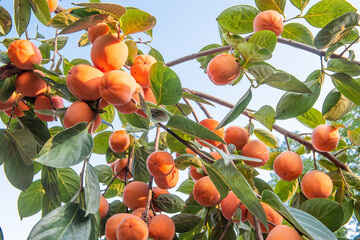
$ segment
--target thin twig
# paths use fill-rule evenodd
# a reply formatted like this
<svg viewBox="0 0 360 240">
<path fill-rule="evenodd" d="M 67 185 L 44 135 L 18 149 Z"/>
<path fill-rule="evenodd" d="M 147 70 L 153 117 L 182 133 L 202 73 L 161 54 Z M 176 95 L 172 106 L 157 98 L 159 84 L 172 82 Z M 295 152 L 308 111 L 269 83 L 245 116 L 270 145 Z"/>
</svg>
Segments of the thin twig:
<svg viewBox="0 0 360 240">
<path fill-rule="evenodd" d="M 353 46 L 353 44 L 354 44 L 359 40 L 360 36 L 358 37 L 348 46 L 344 49 L 344 51 L 339 54 L 340 57 L 344 55 L 347 50 Z"/>
<path fill-rule="evenodd" d="M 287 145 L 288 151 L 291 151 L 288 139 L 285 135 L 285 140 Z"/>
<path fill-rule="evenodd" d="M 52 63 L 51 67 L 49 68 L 50 72 L 55 66 L 56 53 L 58 52 L 58 41 L 57 43 L 58 35 L 58 30 L 56 29 L 54 41 L 54 52 L 52 60 L 51 58 Z"/>
<path fill-rule="evenodd" d="M 10 126 L 11 121 L 14 113 L 14 111 L 16 107 L 16 105 L 14 105 L 11 112 L 9 120 L 7 124 L 6 130 L 7 129 L 8 130 Z"/>
<path fill-rule="evenodd" d="M 316 154 L 314 150 L 313 152 L 313 157 L 314 165 L 314 169 L 317 170 L 316 158 Z"/>
<path fill-rule="evenodd" d="M 202 103 L 198 102 L 197 103 L 200 108 L 204 113 L 208 119 L 212 119 L 213 117 L 211 115 Z"/>
<path fill-rule="evenodd" d="M 177 102 L 176 106 L 187 119 L 188 117 L 179 104 Z"/>
<path fill-rule="evenodd" d="M 225 238 L 226 234 L 226 233 L 230 227 L 232 223 L 232 218 L 234 218 L 236 214 L 237 209 L 240 208 L 241 204 L 242 206 L 242 202 L 238 202 L 240 203 L 237 205 L 236 209 L 230 219 L 229 219 L 227 224 L 222 234 L 219 239 L 219 240 L 223 240 Z"/>
<path fill-rule="evenodd" d="M 257 240 L 263 240 L 263 237 L 260 224 L 259 220 L 253 215 L 254 224 L 255 230 L 255 235 Z"/>
<path fill-rule="evenodd" d="M 111 180 L 105 189 L 102 195 L 104 196 L 112 184 L 118 176 L 119 175 L 124 171 L 126 170 L 126 167 L 123 168 L 116 173 Z"/>
<path fill-rule="evenodd" d="M 199 120 L 196 114 L 189 101 L 185 98 L 183 98 L 183 99 L 188 106 L 191 107 L 193 116 L 194 116 L 196 122 L 199 123 Z"/>
<path fill-rule="evenodd" d="M 82 169 L 80 173 L 80 192 L 82 191 L 84 182 L 84 177 L 86 164 L 88 163 L 88 158 L 86 158 L 85 160 L 84 158 Z"/>
</svg>

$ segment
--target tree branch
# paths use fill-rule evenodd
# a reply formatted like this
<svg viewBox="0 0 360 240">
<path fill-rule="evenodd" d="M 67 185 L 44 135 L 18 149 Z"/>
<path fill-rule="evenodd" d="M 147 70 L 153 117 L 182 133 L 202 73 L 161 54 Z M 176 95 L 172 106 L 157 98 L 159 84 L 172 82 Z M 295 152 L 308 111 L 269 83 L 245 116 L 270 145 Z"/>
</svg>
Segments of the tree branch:
<svg viewBox="0 0 360 240">
<path fill-rule="evenodd" d="M 260 224 L 259 220 L 254 216 L 253 217 L 255 229 L 255 235 L 257 240 L 263 240 L 263 237 Z"/>
</svg>

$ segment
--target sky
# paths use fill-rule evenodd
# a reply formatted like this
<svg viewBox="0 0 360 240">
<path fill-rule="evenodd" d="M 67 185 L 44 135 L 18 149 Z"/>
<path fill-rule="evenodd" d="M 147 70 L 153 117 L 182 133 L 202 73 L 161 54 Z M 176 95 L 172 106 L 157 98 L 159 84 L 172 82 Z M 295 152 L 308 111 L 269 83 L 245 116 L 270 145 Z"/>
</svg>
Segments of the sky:
<svg viewBox="0 0 360 240">
<path fill-rule="evenodd" d="M 254 1 L 241 1 L 229 0 L 225 1 L 207 0 L 200 0 L 164 1 L 159 0 L 107 1 L 102 1 L 120 4 L 126 7 L 136 7 L 151 14 L 156 17 L 157 23 L 153 31 L 154 39 L 151 46 L 161 52 L 166 62 L 197 52 L 206 45 L 214 43 L 220 43 L 216 18 L 223 10 L 229 7 L 240 4 L 254 5 Z M 31 229 L 40 218 L 40 213 L 20 221 L 17 209 L 17 201 L 20 191 L 14 188 L 7 180 L 2 167 L 0 167 L 0 189 L 2 193 L 0 200 L 0 225 L 4 233 L 5 239 L 26 239 Z M 237 102 L 249 88 L 249 83 L 245 78 L 235 86 L 214 86 L 196 61 L 192 60 L 188 62 L 172 67 L 179 77 L 183 87 L 205 92 L 233 103 Z M 314 70 L 320 68 L 319 56 L 314 55 L 285 45 L 278 44 L 269 63 L 279 69 L 289 72 L 302 81 Z M 267 86 L 262 86 L 252 90 L 253 96 L 248 108 L 256 110 L 265 105 L 270 105 L 275 109 L 277 103 L 284 92 Z M 83 32 L 68 35 L 69 39 L 67 46 L 60 52 L 70 60 L 76 58 L 84 58 L 90 60 L 90 46 L 82 48 L 77 48 L 77 42 Z M 55 31 L 40 24 L 32 14 L 29 30 L 30 37 L 34 37 L 36 27 L 39 23 L 39 32 L 48 38 L 53 38 Z M 277 121 L 278 124 L 292 131 L 310 132 L 310 130 L 295 120 Z M 328 93 L 333 87 L 330 79 L 326 78 L 320 97 L 314 107 L 321 111 L 322 103 Z M 216 120 L 221 121 L 229 110 L 220 106 L 207 108 Z M 299 13 L 288 0 L 285 12 L 288 19 Z M 104 156 L 94 155 L 90 162 L 94 165 L 106 164 Z M 12 6 L 14 1 L 8 0 L 2 0 L 0 5 L 13 14 Z M 245 126 L 249 121 L 242 115 L 230 125 Z M 72 7 L 71 2 L 79 3 L 84 1 L 73 0 L 69 1 L 63 0 L 58 3 L 65 8 Z M 14 26 L 8 37 L 18 37 Z M 114 125 L 116 130 L 120 128 L 119 120 L 116 116 Z M 349 1 L 356 8 L 360 7 L 359 2 L 355 0 Z M 187 177 L 187 172 L 183 172 L 179 183 Z M 145 46 L 140 46 L 144 52 L 148 52 L 149 48 Z M 206 117 L 197 110 L 200 120 Z M 6 51 L 5 47 L 0 44 L 0 51 Z M 262 173 L 263 178 L 268 180 L 268 174 Z M 147 35 L 141 35 L 142 40 L 147 40 Z M 4 124 L 0 123 L 0 128 L 5 128 Z M 277 135 L 282 142 L 282 135 Z M 318 30 L 311 28 L 314 32 Z M 36 46 L 40 44 L 35 41 Z M 357 53 L 359 48 L 355 47 Z"/>
</svg>

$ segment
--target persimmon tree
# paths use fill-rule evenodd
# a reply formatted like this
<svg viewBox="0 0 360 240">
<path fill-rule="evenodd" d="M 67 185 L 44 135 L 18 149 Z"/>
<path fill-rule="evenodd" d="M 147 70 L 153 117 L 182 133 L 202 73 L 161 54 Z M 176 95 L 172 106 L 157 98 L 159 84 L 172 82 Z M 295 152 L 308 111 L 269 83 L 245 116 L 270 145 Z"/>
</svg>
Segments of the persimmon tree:
<svg viewBox="0 0 360 240">
<path fill-rule="evenodd" d="M 156 18 L 149 13 L 133 7 L 95 1 L 87 3 L 75 3 L 73 8 L 54 7 L 54 1 L 38 0 L 14 0 L 14 18 L 9 15 L 12 10 L 0 7 L 0 38 L 7 51 L 0 52 L 0 117 L 6 128 L 0 130 L 0 163 L 10 184 L 21 191 L 17 202 L 20 218 L 29 217 L 41 211 L 41 218 L 29 234 L 30 239 L 125 239 L 136 235 L 140 239 L 278 239 L 289 236 L 293 239 L 337 239 L 336 232 L 352 218 L 360 220 L 358 153 L 360 142 L 360 130 L 357 110 L 360 103 L 360 65 L 352 48 L 359 40 L 359 15 L 351 4 L 344 0 L 324 0 L 314 3 L 304 0 L 255 0 L 255 6 L 239 5 L 223 10 L 217 18 L 221 42 L 205 46 L 199 52 L 165 63 L 160 52 L 151 47 L 153 29 L 156 25 Z M 249 82 L 249 90 L 235 103 L 225 102 L 220 94 L 213 96 L 195 89 L 183 88 L 180 79 L 171 67 L 195 59 L 209 77 L 214 88 L 229 84 L 236 88 L 240 80 Z M 284 44 L 319 56 L 319 63 L 304 82 L 289 73 L 281 70 L 281 61 L 276 67 L 268 63 L 278 44 Z M 255 110 L 246 109 L 252 98 L 252 89 L 265 85 L 285 91 L 276 106 L 265 105 Z M 73 32 L 84 32 L 74 49 L 92 44 L 89 54 L 92 63 L 77 56 L 65 56 L 60 52 Z M 313 133 L 292 132 L 277 124 L 276 120 L 295 118 L 308 128 L 313 129 Z M 30 17 L 51 28 L 54 34 L 49 40 L 39 32 L 31 33 L 27 31 Z M 313 107 L 318 99 L 324 81 L 331 81 L 334 86 L 322 104 L 321 112 Z M 207 105 L 229 107 L 228 114 L 218 121 L 211 118 Z M 258 176 L 257 168 L 274 171 L 273 187 Z M 286 15 L 286 4 L 293 4 L 299 11 L 297 16 Z M 247 126 L 233 126 L 233 121 L 240 117 L 249 119 Z M 182 198 L 165 190 L 176 187 L 188 197 Z M 92 153 L 103 155 L 103 164 L 92 161 Z M 208 118 L 204 120 L 198 119 L 195 104 Z M 189 174 L 189 178 L 178 184 L 179 172 Z M 8 38 L 12 28 L 16 29 L 19 38 Z M 143 34 L 148 41 L 136 40 L 133 34 Z M 120 120 L 123 129 L 114 129 L 112 123 Z M 285 141 L 279 144 L 274 132 L 285 137 Z M 78 164 L 83 166 L 78 174 L 72 167 Z M 299 19 L 306 19 L 306 24 L 300 23 Z M 310 26 L 319 29 L 312 33 Z M 46 123 L 58 120 L 50 126 Z M 49 9 L 56 11 L 52 16 Z"/>
</svg>

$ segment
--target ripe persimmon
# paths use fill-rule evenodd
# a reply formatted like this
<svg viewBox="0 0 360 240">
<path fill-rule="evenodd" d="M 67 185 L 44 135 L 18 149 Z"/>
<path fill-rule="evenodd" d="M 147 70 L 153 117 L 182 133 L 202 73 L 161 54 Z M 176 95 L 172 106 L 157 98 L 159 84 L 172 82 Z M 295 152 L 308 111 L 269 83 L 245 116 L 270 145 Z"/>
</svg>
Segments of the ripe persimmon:
<svg viewBox="0 0 360 240">
<path fill-rule="evenodd" d="M 124 114 L 129 114 L 137 112 L 139 109 L 131 99 L 129 102 L 123 105 L 115 105 L 115 108 L 120 112 Z M 136 84 L 137 86 L 133 94 L 132 98 L 134 98 L 140 105 L 140 99 L 139 95 L 145 96 L 143 90 L 139 84 L 137 82 Z"/>
<path fill-rule="evenodd" d="M 146 162 L 148 171 L 149 171 L 151 175 L 155 178 L 161 178 L 166 176 L 170 174 L 173 170 L 175 166 L 175 162 L 171 154 L 165 151 L 158 151 L 151 153 L 148 157 Z"/>
<path fill-rule="evenodd" d="M 257 32 L 263 30 L 269 30 L 273 32 L 278 36 L 280 36 L 283 31 L 284 28 L 283 21 L 282 17 L 280 13 L 274 10 L 268 10 L 266 11 L 260 12 L 254 19 L 253 24 L 254 32 Z"/>
<path fill-rule="evenodd" d="M 94 113 L 87 103 L 83 102 L 85 101 L 78 100 L 70 105 L 66 111 L 63 118 L 63 124 L 65 128 L 69 128 L 77 124 L 78 123 L 83 122 L 92 123 L 94 120 L 94 126 L 90 125 L 89 129 L 89 132 L 95 131 L 99 126 L 101 123 L 101 117 L 97 114 L 94 119 Z"/>
<path fill-rule="evenodd" d="M 39 95 L 38 97 L 37 95 L 34 105 L 34 109 L 35 111 L 39 110 L 48 109 L 56 109 L 63 108 L 63 101 L 61 97 L 57 96 L 51 96 L 51 100 L 50 97 L 43 95 Z M 49 116 L 36 112 L 35 113 L 40 120 L 47 121 L 54 121 L 55 119 L 53 116 Z"/>
<path fill-rule="evenodd" d="M 137 181 L 133 181 L 126 185 L 123 192 L 123 203 L 128 207 L 133 210 L 138 208 L 145 207 L 146 205 L 148 194 L 149 189 L 147 184 L 143 182 Z"/>
<path fill-rule="evenodd" d="M 178 182 L 179 178 L 179 171 L 175 166 L 172 171 L 169 174 L 164 177 L 160 177 L 154 178 L 154 180 L 157 186 L 163 189 L 170 189 L 174 187 L 175 187 Z"/>
<path fill-rule="evenodd" d="M 273 164 L 273 168 L 276 174 L 283 180 L 288 181 L 292 181 L 299 177 L 301 174 L 303 170 L 303 162 L 299 155 L 296 153 L 289 151 L 285 151 L 278 155 Z"/>
<path fill-rule="evenodd" d="M 152 102 L 150 103 L 157 104 L 157 102 L 153 92 L 151 88 L 143 88 L 144 96 L 145 101 Z"/>
<path fill-rule="evenodd" d="M 116 234 L 117 240 L 146 240 L 148 239 L 148 235 L 149 233 L 147 224 L 141 219 L 135 215 L 131 215 L 123 219 L 119 224 L 116 230 Z"/>
<path fill-rule="evenodd" d="M 283 217 L 272 208 L 268 205 L 266 203 L 260 202 L 264 210 L 268 221 L 272 223 L 277 226 L 278 225 L 279 225 L 282 223 Z M 247 213 L 247 219 L 250 224 L 254 227 L 254 221 L 253 216 L 249 210 Z M 261 224 L 260 222 L 261 230 L 263 233 L 267 233 L 268 232 L 265 227 L 262 223 Z M 269 223 L 268 227 L 270 232 L 274 227 L 273 225 Z"/>
<path fill-rule="evenodd" d="M 249 134 L 248 130 L 242 127 L 238 126 L 231 126 L 226 129 L 224 139 L 227 144 L 234 144 L 236 148 L 236 150 L 241 150 L 244 145 L 249 142 Z"/>
<path fill-rule="evenodd" d="M 99 23 L 93 26 L 88 28 L 88 38 L 91 43 L 95 43 L 93 42 L 100 36 L 102 36 L 109 33 L 110 29 L 108 25 L 105 23 Z"/>
<path fill-rule="evenodd" d="M 124 159 L 120 159 L 116 160 L 115 165 L 114 163 L 114 168 L 113 172 L 116 174 L 117 173 L 123 169 L 127 166 L 128 158 L 122 158 Z M 126 174 L 126 171 L 124 170 L 116 177 L 121 180 L 125 180 L 125 175 L 127 176 L 127 180 L 131 179 L 131 174 L 129 173 Z M 129 165 L 129 169 L 131 172 L 131 162 Z"/>
<path fill-rule="evenodd" d="M 223 127 L 216 130 L 215 130 L 219 124 L 220 123 L 216 120 L 212 119 L 204 119 L 200 121 L 199 124 L 207 128 L 212 131 L 216 134 L 221 138 L 224 138 L 225 133 L 225 129 Z M 201 139 L 211 144 L 216 147 L 220 146 L 221 142 L 220 142 L 213 140 L 209 140 Z M 205 144 L 201 142 L 198 142 L 203 146 L 208 147 L 210 147 Z M 199 138 L 196 138 L 196 140 L 199 140 Z"/>
<path fill-rule="evenodd" d="M 290 240 L 288 239 L 295 240 L 303 240 L 303 239 L 295 229 L 290 227 L 291 226 L 283 225 L 278 225 L 271 230 L 266 239 L 267 240 Z"/>
<path fill-rule="evenodd" d="M 156 213 L 157 212 L 161 212 L 161 210 L 156 203 L 156 201 L 157 197 L 163 194 L 169 194 L 169 192 L 165 189 L 164 189 L 157 187 L 153 187 L 152 190 L 153 194 L 152 197 L 152 201 L 153 207 Z"/>
<path fill-rule="evenodd" d="M 175 225 L 172 219 L 166 215 L 162 214 L 159 214 L 152 219 L 148 225 L 149 233 L 149 237 L 155 240 L 172 240 L 175 234 Z"/>
<path fill-rule="evenodd" d="M 83 64 L 79 64 L 71 68 L 66 78 L 66 83 L 71 93 L 76 97 L 82 100 L 89 101 L 93 101 L 99 99 L 101 96 L 99 90 L 100 80 L 104 74 L 98 69 L 90 65 Z"/>
<path fill-rule="evenodd" d="M 12 109 L 16 102 L 18 97 L 18 94 L 14 91 L 10 97 L 9 98 L 9 99 L 4 102 L 3 103 L 0 99 L 0 110 L 12 110 Z"/>
<path fill-rule="evenodd" d="M 33 69 L 33 64 L 40 64 L 42 59 L 42 56 L 40 50 L 33 43 L 28 40 L 17 40 L 10 43 L 10 44 L 7 51 L 8 55 L 9 58 L 14 65 L 20 69 L 29 70 Z"/>
<path fill-rule="evenodd" d="M 25 116 L 24 111 L 28 111 L 30 110 L 29 106 L 24 102 L 23 101 L 19 102 L 15 108 L 13 113 L 12 118 L 21 117 Z M 4 111 L 6 115 L 10 117 L 12 112 L 12 109 L 9 109 Z"/>
<path fill-rule="evenodd" d="M 261 162 L 245 161 L 243 162 L 253 167 L 259 167 L 265 165 L 266 163 L 269 159 L 269 149 L 262 141 L 254 139 L 256 140 L 251 140 L 250 142 L 246 143 L 242 149 L 242 155 L 253 158 L 256 158 L 262 160 Z"/>
<path fill-rule="evenodd" d="M 189 174 L 191 177 L 195 182 L 205 176 L 206 175 L 203 175 L 197 171 L 197 168 L 193 166 L 190 166 L 189 169 Z"/>
<path fill-rule="evenodd" d="M 150 79 L 149 72 L 152 64 L 156 62 L 156 60 L 153 56 L 149 55 L 139 55 L 135 57 L 133 65 L 130 67 L 130 71 L 131 75 L 135 78 L 136 82 L 140 84 L 143 88 L 149 88 L 150 86 Z"/>
<path fill-rule="evenodd" d="M 316 170 L 308 172 L 304 175 L 301 181 L 301 187 L 302 191 L 304 194 L 308 199 L 317 198 L 328 198 L 331 194 L 333 190 L 333 183 L 331 179 L 328 175 L 323 172 Z"/>
<path fill-rule="evenodd" d="M 205 176 L 197 181 L 194 186 L 193 191 L 193 195 L 195 200 L 201 205 L 208 207 L 214 206 L 220 202 L 221 198 L 219 193 L 215 186 L 208 176 Z"/>
<path fill-rule="evenodd" d="M 324 125 L 319 125 L 314 129 L 312 133 L 312 137 L 311 141 L 314 148 L 319 151 L 328 152 L 333 151 L 337 146 L 339 142 L 340 137 L 338 129 L 330 125 L 322 124 Z"/>
<path fill-rule="evenodd" d="M 207 67 L 206 71 L 210 80 L 216 85 L 226 85 L 237 79 L 239 77 L 241 70 L 239 65 L 231 54 L 227 53 L 221 53 L 213 58 L 209 63 Z"/>
<path fill-rule="evenodd" d="M 48 5 L 49 7 L 50 13 L 54 12 L 57 7 L 58 3 L 58 0 L 47 0 Z"/>
<path fill-rule="evenodd" d="M 142 208 L 138 208 L 134 210 L 131 214 L 140 218 L 142 218 L 142 217 L 145 212 L 145 208 L 143 206 Z M 154 217 L 154 214 L 151 209 L 149 209 L 149 213 L 148 216 L 150 220 Z"/>
<path fill-rule="evenodd" d="M 103 72 L 108 72 L 113 70 L 117 70 L 121 69 L 124 65 L 127 59 L 128 55 L 128 48 L 126 44 L 115 36 L 110 34 L 106 34 L 98 37 L 96 39 L 93 43 L 91 50 L 91 59 L 95 67 L 99 68 Z"/>
<path fill-rule="evenodd" d="M 118 70 L 116 70 L 105 73 L 101 79 L 99 87 L 99 90 L 102 97 L 106 102 L 116 105 L 123 105 L 128 103 L 131 99 L 134 92 L 136 88 L 136 84 L 135 80 L 131 75 L 126 72 Z"/>
<path fill-rule="evenodd" d="M 235 213 L 238 208 L 238 206 L 240 203 L 241 202 L 232 191 L 229 191 L 228 196 L 221 200 L 220 206 L 221 210 L 221 211 L 224 217 L 228 220 L 230 220 Z M 247 209 L 242 203 L 239 208 L 241 209 L 241 221 L 243 222 L 247 220 Z M 234 222 L 239 222 L 238 220 L 234 220 Z"/>
<path fill-rule="evenodd" d="M 127 213 L 119 213 L 110 217 L 107 221 L 105 225 L 105 236 L 107 240 L 116 240 L 116 231 L 119 224 L 123 219 L 129 216 L 131 216 L 131 214 Z"/>
<path fill-rule="evenodd" d="M 110 149 L 114 152 L 120 153 L 125 151 L 129 148 L 130 144 L 130 136 L 126 131 L 122 130 L 117 130 L 112 133 L 109 138 L 109 143 Z"/>
<path fill-rule="evenodd" d="M 40 73 L 38 74 L 44 75 L 41 71 L 37 70 L 33 70 L 35 71 L 26 71 L 17 75 L 15 82 L 16 91 L 21 94 L 28 97 L 34 97 L 38 95 L 40 95 L 46 92 L 47 88 L 47 84 L 37 75 L 34 73 Z"/>
<path fill-rule="evenodd" d="M 109 205 L 107 200 L 102 195 L 100 198 L 100 204 L 99 208 L 100 216 L 101 219 L 104 218 L 107 213 L 109 209 Z"/>
</svg>

